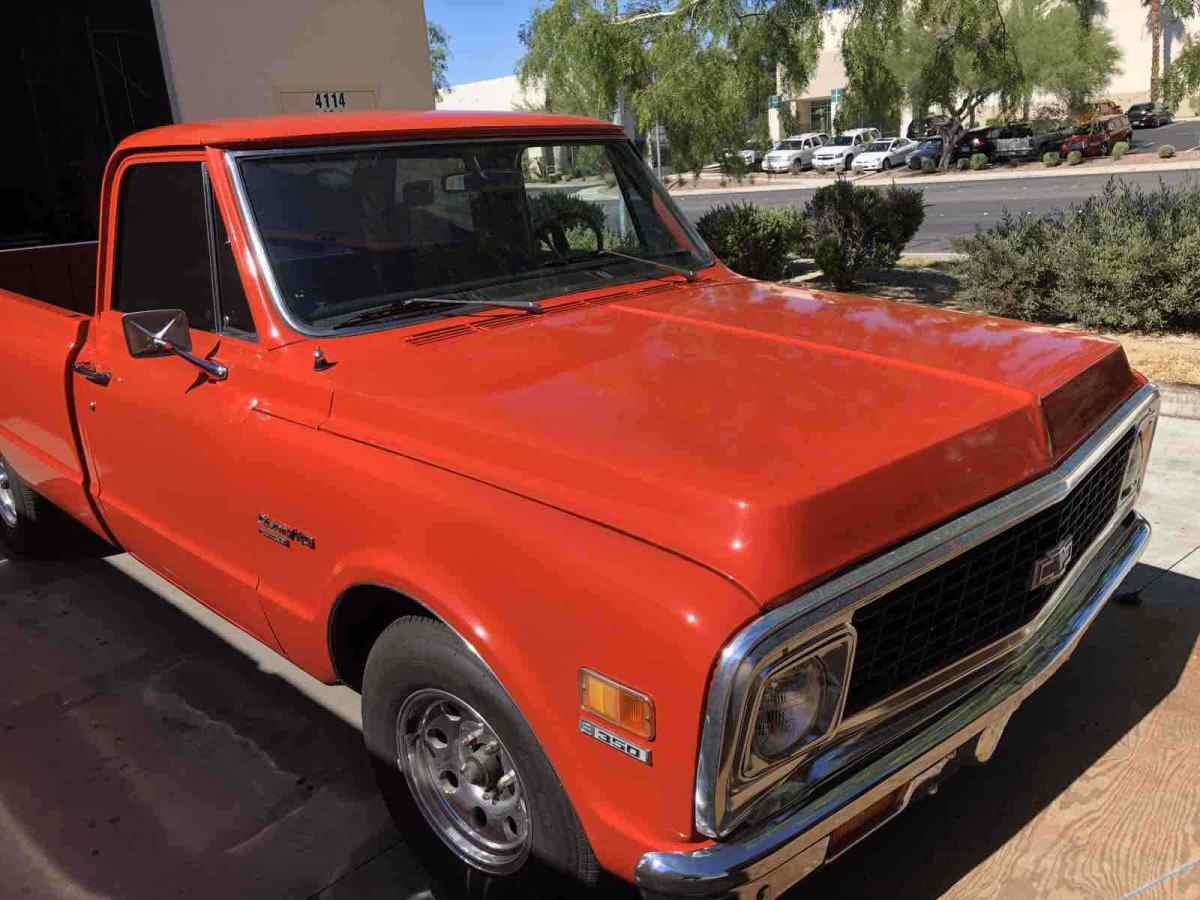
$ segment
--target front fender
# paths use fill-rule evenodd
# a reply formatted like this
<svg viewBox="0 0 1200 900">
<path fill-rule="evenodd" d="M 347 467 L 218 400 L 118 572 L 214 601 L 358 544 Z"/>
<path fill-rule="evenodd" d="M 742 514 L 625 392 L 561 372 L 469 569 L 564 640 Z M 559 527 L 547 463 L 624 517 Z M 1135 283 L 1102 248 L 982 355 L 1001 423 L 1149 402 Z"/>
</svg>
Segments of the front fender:
<svg viewBox="0 0 1200 900">
<path fill-rule="evenodd" d="M 316 549 L 276 553 L 281 564 L 264 571 L 260 591 L 271 624 L 288 657 L 319 678 L 334 679 L 326 636 L 334 601 L 356 584 L 382 584 L 412 598 L 438 616 L 474 647 L 525 715 L 570 795 L 601 864 L 630 878 L 640 853 L 693 840 L 693 790 L 702 711 L 710 670 L 721 647 L 759 609 L 737 585 L 689 560 L 625 534 L 484 483 L 361 444 L 287 424 L 273 435 L 272 483 L 280 486 L 269 507 L 278 518 L 315 535 Z M 649 767 L 579 733 L 578 672 L 586 666 L 650 695 L 656 703 L 657 731 Z M 283 490 L 297 481 L 281 470 L 294 460 L 306 471 L 305 491 Z M 279 444 L 303 435 L 304 447 L 291 454 Z M 326 485 L 313 473 L 333 472 Z"/>
</svg>

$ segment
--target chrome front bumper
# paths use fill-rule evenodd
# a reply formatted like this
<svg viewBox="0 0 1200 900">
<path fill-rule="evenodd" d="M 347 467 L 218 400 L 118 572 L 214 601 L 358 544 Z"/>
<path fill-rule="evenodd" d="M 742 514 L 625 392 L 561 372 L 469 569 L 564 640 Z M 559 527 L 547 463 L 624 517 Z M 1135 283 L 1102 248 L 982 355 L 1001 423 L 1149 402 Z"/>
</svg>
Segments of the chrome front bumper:
<svg viewBox="0 0 1200 900">
<path fill-rule="evenodd" d="M 950 763 L 964 756 L 986 762 L 1014 710 L 1067 660 L 1089 626 L 1137 562 L 1149 541 L 1151 530 L 1145 519 L 1131 511 L 1064 593 L 1053 612 L 1021 650 L 964 695 L 958 703 L 934 717 L 885 754 L 816 795 L 783 819 L 692 853 L 648 852 L 636 867 L 636 881 L 646 900 L 677 897 L 750 900 L 775 897 L 903 810 L 922 789 L 937 780 Z M 855 824 L 866 821 L 860 832 Z"/>
</svg>

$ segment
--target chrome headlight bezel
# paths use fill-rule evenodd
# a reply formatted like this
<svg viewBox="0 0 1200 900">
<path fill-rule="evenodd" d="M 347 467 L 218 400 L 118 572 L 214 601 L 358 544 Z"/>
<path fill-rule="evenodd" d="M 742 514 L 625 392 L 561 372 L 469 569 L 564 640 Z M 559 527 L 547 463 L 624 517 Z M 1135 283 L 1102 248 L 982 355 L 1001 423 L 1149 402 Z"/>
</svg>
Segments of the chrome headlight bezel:
<svg viewBox="0 0 1200 900">
<path fill-rule="evenodd" d="M 763 667 L 756 673 L 745 723 L 745 731 L 740 745 L 739 776 L 747 782 L 762 777 L 775 768 L 791 765 L 830 737 L 840 723 L 845 704 L 856 638 L 853 629 L 848 626 L 825 640 L 818 640 L 814 646 L 784 655 Z M 767 759 L 756 751 L 753 735 L 762 714 L 767 690 L 771 683 L 814 661 L 821 668 L 824 682 L 812 723 L 798 740 L 784 752 Z"/>
</svg>

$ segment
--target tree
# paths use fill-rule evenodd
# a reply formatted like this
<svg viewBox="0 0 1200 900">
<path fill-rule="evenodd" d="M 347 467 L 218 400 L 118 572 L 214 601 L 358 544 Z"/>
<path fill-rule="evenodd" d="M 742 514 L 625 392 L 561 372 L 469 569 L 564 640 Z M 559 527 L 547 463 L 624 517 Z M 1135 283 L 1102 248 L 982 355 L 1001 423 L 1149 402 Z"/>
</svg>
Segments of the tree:
<svg viewBox="0 0 1200 900">
<path fill-rule="evenodd" d="M 1176 109 L 1187 96 L 1196 94 L 1200 89 L 1200 43 L 1190 39 L 1163 73 L 1162 84 L 1163 102 L 1172 109 Z"/>
<path fill-rule="evenodd" d="M 1141 0 L 1142 4 L 1147 10 L 1147 19 L 1151 37 L 1150 102 L 1158 102 L 1162 96 L 1161 73 L 1163 22 L 1163 13 L 1166 12 L 1180 18 L 1185 18 L 1193 13 L 1194 5 L 1193 0 Z"/>
<path fill-rule="evenodd" d="M 662 123 L 671 141 L 672 154 L 694 171 L 723 151 L 741 144 L 760 128 L 768 97 L 775 92 L 775 72 L 782 67 L 795 89 L 803 88 L 814 70 L 822 36 L 821 23 L 826 7 L 824 0 L 639 0 L 622 4 L 615 0 L 553 0 L 536 9 L 520 35 L 528 51 L 518 67 L 522 83 L 541 82 L 554 109 L 608 117 L 622 96 L 643 130 Z"/>
<path fill-rule="evenodd" d="M 937 127 L 944 141 L 940 167 L 947 168 L 966 124 L 984 103 L 996 99 L 1003 110 L 1027 112 L 1034 95 L 1052 93 L 1066 105 L 1080 107 L 1105 85 L 1116 68 L 1120 55 L 1109 29 L 1091 22 L 1089 0 L 1067 5 L 1044 0 L 994 0 L 858 0 L 842 43 L 851 96 L 859 103 L 883 110 L 906 100 L 916 110 L 938 109 L 945 114 Z"/>
<path fill-rule="evenodd" d="M 446 31 L 436 23 L 429 22 L 427 28 L 427 35 L 430 61 L 432 72 L 432 80 L 435 102 L 440 102 L 444 97 L 450 86 L 447 73 L 450 55 L 449 46 L 450 39 Z"/>
<path fill-rule="evenodd" d="M 869 71 L 873 67 L 884 67 L 914 109 L 939 108 L 945 115 L 938 127 L 944 142 L 940 168 L 948 168 L 955 146 L 965 130 L 964 123 L 992 96 L 1010 97 L 1019 91 L 1025 77 L 1010 40 L 997 0 L 857 0 L 855 24 L 849 30 L 861 36 L 864 21 L 870 23 L 869 39 L 856 42 L 854 52 L 860 56 L 853 70 Z"/>
<path fill-rule="evenodd" d="M 1103 90 L 1118 67 L 1121 54 L 1110 29 L 1090 18 L 1084 19 L 1078 10 L 1047 0 L 1012 0 L 1006 11 L 1007 30 L 1025 77 L 1009 100 L 1014 111 L 1019 107 L 1027 119 L 1033 98 L 1039 94 L 1051 94 L 1070 112 L 1079 113 L 1087 110 L 1092 100 Z"/>
</svg>

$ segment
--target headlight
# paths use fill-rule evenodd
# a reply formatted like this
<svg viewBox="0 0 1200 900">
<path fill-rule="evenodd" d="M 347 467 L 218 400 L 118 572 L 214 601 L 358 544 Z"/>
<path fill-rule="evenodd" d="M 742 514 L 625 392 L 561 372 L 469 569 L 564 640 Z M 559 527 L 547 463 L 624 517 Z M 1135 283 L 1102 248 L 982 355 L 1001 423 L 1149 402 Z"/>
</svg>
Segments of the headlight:
<svg viewBox="0 0 1200 900">
<path fill-rule="evenodd" d="M 753 776 L 765 769 L 790 760 L 832 732 L 842 709 L 853 640 L 850 634 L 842 634 L 814 649 L 786 656 L 760 673 L 742 771 L 744 776 Z"/>
<path fill-rule="evenodd" d="M 760 709 L 754 727 L 752 746 L 753 752 L 762 759 L 773 762 L 785 757 L 806 739 L 812 731 L 821 710 L 827 679 L 820 659 L 809 659 L 771 678 L 764 687 Z"/>
</svg>

